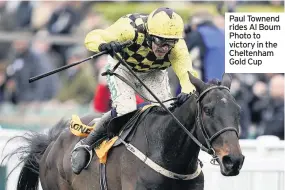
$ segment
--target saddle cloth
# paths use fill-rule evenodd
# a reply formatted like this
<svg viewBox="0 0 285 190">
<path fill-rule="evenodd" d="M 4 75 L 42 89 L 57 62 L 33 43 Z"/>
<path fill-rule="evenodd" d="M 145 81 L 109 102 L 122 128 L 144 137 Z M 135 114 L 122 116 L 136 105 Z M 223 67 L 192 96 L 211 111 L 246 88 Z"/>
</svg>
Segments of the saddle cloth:
<svg viewBox="0 0 285 190">
<path fill-rule="evenodd" d="M 87 125 L 82 123 L 79 116 L 75 115 L 72 115 L 72 117 L 69 128 L 70 128 L 71 133 L 76 136 L 85 138 L 89 135 L 92 130 L 96 127 L 96 122 L 93 126 L 89 126 Z M 94 150 L 98 158 L 100 163 L 105 164 L 106 164 L 107 160 L 107 156 L 108 152 L 113 146 L 119 138 L 118 133 L 117 135 L 113 137 L 110 139 L 106 139 L 97 147 Z M 127 127 L 122 126 L 122 128 L 119 133 L 121 135 L 125 130 L 128 134 L 124 136 L 125 139 L 130 132 L 131 134 L 131 128 L 134 127 L 135 121 L 137 121 L 144 112 L 152 107 L 154 107 L 154 105 L 147 105 L 134 112 L 133 117 L 136 117 L 136 120 L 131 122 L 134 125 L 129 125 L 130 127 L 125 128 Z M 119 117 L 124 117 L 124 115 L 123 115 Z"/>
</svg>

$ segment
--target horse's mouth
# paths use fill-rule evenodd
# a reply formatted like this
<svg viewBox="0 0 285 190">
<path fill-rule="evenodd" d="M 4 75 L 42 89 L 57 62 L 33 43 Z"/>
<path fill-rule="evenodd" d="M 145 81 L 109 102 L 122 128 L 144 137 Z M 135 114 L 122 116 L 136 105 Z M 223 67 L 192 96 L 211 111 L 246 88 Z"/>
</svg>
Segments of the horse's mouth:
<svg viewBox="0 0 285 190">
<path fill-rule="evenodd" d="M 221 168 L 221 174 L 224 176 L 236 176 L 241 172 L 238 170 L 225 171 L 225 170 Z"/>
<path fill-rule="evenodd" d="M 232 162 L 231 159 L 228 158 L 228 156 L 224 156 L 222 159 L 218 158 L 217 160 L 220 166 L 221 172 L 222 175 L 227 176 L 235 176 L 239 175 L 240 171 L 240 170 L 242 167 L 244 159 L 244 157 L 243 155 L 239 161 Z"/>
</svg>

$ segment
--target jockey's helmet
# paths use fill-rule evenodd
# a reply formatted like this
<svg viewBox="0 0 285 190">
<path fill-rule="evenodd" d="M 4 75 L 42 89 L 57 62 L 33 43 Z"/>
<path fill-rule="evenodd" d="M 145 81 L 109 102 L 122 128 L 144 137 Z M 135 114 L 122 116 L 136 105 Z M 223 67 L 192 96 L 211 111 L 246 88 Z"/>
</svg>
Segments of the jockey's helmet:
<svg viewBox="0 0 285 190">
<path fill-rule="evenodd" d="M 148 34 L 154 36 L 166 39 L 178 39 L 176 40 L 183 38 L 184 24 L 182 19 L 173 9 L 169 8 L 162 7 L 162 8 L 155 9 L 154 11 L 149 14 L 147 22 L 147 26 Z"/>
</svg>

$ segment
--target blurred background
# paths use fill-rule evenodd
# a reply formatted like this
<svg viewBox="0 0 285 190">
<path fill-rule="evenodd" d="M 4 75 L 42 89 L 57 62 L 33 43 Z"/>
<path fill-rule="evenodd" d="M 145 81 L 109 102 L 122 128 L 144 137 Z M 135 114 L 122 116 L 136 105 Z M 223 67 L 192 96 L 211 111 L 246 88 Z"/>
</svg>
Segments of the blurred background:
<svg viewBox="0 0 285 190">
<path fill-rule="evenodd" d="M 102 114 L 110 109 L 110 94 L 106 84 L 105 78 L 101 76 L 102 72 L 107 60 L 105 55 L 95 59 L 50 76 L 32 83 L 28 82 L 29 78 L 52 70 L 59 67 L 79 61 L 93 54 L 84 48 L 84 39 L 86 34 L 94 29 L 105 28 L 122 16 L 131 13 L 149 13 L 154 9 L 161 6 L 168 6 L 174 9 L 183 17 L 185 24 L 185 32 L 184 37 L 193 62 L 193 66 L 199 73 L 199 77 L 206 82 L 211 79 L 216 78 L 220 79 L 224 69 L 224 12 L 284 12 L 284 1 L 273 0 L 269 1 L 248 1 L 244 0 L 238 1 L 161 1 L 157 2 L 147 1 L 140 1 L 132 2 L 127 0 L 118 2 L 80 1 L 8 1 L 0 0 L 0 132 L 9 130 L 20 131 L 32 130 L 41 131 L 49 128 L 62 118 L 69 119 L 73 113 L 82 116 L 89 113 Z M 257 140 L 261 137 L 273 135 L 279 144 L 284 141 L 284 74 L 277 74 L 266 73 L 262 74 L 233 74 L 233 79 L 231 91 L 242 108 L 241 123 L 241 140 Z M 170 67 L 169 74 L 172 92 L 174 96 L 180 93 L 180 87 L 176 76 Z M 140 103 L 144 100 L 137 96 L 137 102 Z M 0 179 L 3 173 L 0 166 Z M 203 28 L 207 28 L 208 32 L 204 32 Z M 7 133 L 2 133 L 0 138 L 5 139 L 2 135 Z M 285 187 L 282 181 L 280 187 Z M 275 147 L 278 152 L 280 147 Z"/>
</svg>

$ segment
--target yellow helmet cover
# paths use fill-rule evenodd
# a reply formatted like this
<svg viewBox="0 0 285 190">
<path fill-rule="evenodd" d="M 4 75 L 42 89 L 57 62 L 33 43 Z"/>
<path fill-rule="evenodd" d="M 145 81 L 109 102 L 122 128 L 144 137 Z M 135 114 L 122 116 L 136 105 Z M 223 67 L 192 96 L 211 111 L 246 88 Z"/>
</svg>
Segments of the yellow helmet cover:
<svg viewBox="0 0 285 190">
<path fill-rule="evenodd" d="M 173 39 L 178 39 L 183 38 L 184 23 L 181 17 L 176 13 L 175 13 L 173 9 L 169 8 L 162 7 L 157 9 L 150 13 L 150 14 L 147 21 L 148 34 L 164 38 Z"/>
</svg>

